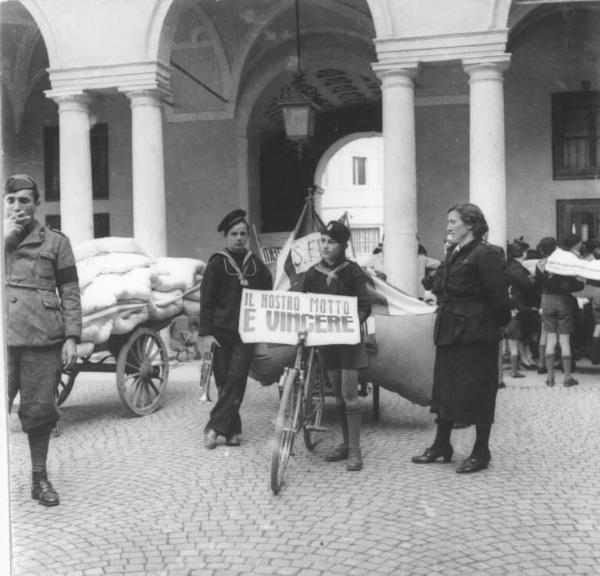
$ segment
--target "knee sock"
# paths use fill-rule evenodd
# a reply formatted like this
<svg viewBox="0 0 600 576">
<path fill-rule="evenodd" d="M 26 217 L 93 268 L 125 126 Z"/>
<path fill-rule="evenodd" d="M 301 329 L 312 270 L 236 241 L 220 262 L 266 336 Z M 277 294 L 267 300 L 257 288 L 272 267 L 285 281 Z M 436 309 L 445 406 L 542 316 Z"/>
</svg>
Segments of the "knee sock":
<svg viewBox="0 0 600 576">
<path fill-rule="evenodd" d="M 552 382 L 554 381 L 554 356 L 553 354 L 551 355 L 547 355 L 545 356 L 547 372 L 547 381 Z"/>
<path fill-rule="evenodd" d="M 450 442 L 450 438 L 454 422 L 450 420 L 443 419 L 439 416 L 436 421 L 437 423 L 436 435 L 433 446 L 447 446 Z"/>
<path fill-rule="evenodd" d="M 546 365 L 545 364 L 545 354 L 546 346 L 540 344 L 538 348 L 538 367 L 543 369 Z"/>
<path fill-rule="evenodd" d="M 33 475 L 40 477 L 46 476 L 46 465 L 50 436 L 50 430 L 43 429 L 45 430 L 34 430 L 28 433 L 28 439 L 29 443 Z"/>
<path fill-rule="evenodd" d="M 476 440 L 472 452 L 472 457 L 485 458 L 489 458 L 490 454 L 489 447 L 489 439 L 491 431 L 491 426 L 482 426 L 476 425 Z"/>
</svg>

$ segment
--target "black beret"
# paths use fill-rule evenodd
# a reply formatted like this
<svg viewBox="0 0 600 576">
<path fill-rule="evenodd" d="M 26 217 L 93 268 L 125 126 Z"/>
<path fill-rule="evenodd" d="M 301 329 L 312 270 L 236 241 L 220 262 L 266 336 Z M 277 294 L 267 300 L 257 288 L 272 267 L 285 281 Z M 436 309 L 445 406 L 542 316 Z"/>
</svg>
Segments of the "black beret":
<svg viewBox="0 0 600 576">
<path fill-rule="evenodd" d="M 8 177 L 5 182 L 5 187 L 4 194 L 12 194 L 24 189 L 32 190 L 37 192 L 37 186 L 34 180 L 30 176 L 23 174 L 17 174 Z"/>
<path fill-rule="evenodd" d="M 246 212 L 242 209 L 236 209 L 226 215 L 218 226 L 217 231 L 222 232 L 226 234 L 232 227 L 241 222 L 246 222 Z"/>
<path fill-rule="evenodd" d="M 337 242 L 341 244 L 345 243 L 349 240 L 350 236 L 350 232 L 348 228 L 342 223 L 338 221 L 330 221 L 327 225 L 324 231 L 324 234 L 330 237 Z"/>
</svg>

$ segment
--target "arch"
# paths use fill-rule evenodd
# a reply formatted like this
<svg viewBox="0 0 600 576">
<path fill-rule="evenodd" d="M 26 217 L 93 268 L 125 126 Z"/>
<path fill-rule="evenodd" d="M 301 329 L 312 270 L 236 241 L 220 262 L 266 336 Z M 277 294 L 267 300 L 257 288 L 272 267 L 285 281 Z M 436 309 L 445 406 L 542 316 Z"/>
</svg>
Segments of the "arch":
<svg viewBox="0 0 600 576">
<path fill-rule="evenodd" d="M 376 33 L 376 38 L 381 39 L 390 38 L 394 36 L 393 20 L 391 16 L 389 7 L 386 0 L 366 0 L 370 10 L 373 23 Z"/>
<path fill-rule="evenodd" d="M 42 8 L 38 4 L 38 0 L 15 0 L 25 8 L 36 24 L 40 32 L 48 53 L 49 65 L 50 68 L 56 68 L 60 67 L 61 63 L 56 43 L 54 31 Z"/>
<path fill-rule="evenodd" d="M 382 136 L 382 133 L 377 131 L 369 131 L 365 132 L 354 132 L 341 138 L 332 144 L 323 154 L 319 160 L 315 171 L 314 180 L 315 186 L 322 188 L 321 184 L 324 173 L 331 158 L 340 150 L 349 143 L 362 138 L 366 138 Z"/>
<path fill-rule="evenodd" d="M 508 27 L 508 22 L 510 10 L 513 0 L 494 0 L 494 3 L 492 17 L 492 28 L 504 28 Z"/>
</svg>

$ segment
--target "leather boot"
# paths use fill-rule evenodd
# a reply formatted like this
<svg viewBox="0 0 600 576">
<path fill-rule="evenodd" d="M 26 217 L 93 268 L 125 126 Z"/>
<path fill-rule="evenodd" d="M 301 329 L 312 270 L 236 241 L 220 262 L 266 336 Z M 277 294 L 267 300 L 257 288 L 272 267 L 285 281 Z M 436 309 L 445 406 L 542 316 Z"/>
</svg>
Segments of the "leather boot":
<svg viewBox="0 0 600 576">
<path fill-rule="evenodd" d="M 45 472 L 34 472 L 32 476 L 32 480 L 31 495 L 32 499 L 38 500 L 40 504 L 49 507 L 59 505 L 59 496 L 48 479 Z"/>
<path fill-rule="evenodd" d="M 325 460 L 329 462 L 335 462 L 348 459 L 348 427 L 346 419 L 345 405 L 339 406 L 338 404 L 337 408 L 342 434 L 343 442 L 331 450 L 326 455 Z"/>
<path fill-rule="evenodd" d="M 357 410 L 350 413 L 346 410 L 346 417 L 348 429 L 348 462 L 346 467 L 348 471 L 358 471 L 363 468 L 362 455 L 361 456 L 360 441 L 361 415 L 360 411 Z"/>
<path fill-rule="evenodd" d="M 600 337 L 593 337 L 591 345 L 591 355 L 590 353 L 591 362 L 594 366 L 600 364 Z"/>
</svg>

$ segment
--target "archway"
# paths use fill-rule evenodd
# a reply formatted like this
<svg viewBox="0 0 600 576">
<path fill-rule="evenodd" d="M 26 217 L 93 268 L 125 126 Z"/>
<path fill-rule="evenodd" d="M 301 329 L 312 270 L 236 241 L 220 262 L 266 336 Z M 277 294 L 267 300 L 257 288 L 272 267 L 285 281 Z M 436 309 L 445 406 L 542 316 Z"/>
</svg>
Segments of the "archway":
<svg viewBox="0 0 600 576">
<path fill-rule="evenodd" d="M 372 131 L 354 133 L 342 138 L 330 146 L 321 157 L 316 170 L 314 182 L 321 194 L 317 195 L 316 209 L 325 222 L 339 218 L 346 214 L 352 231 L 353 245 L 358 262 L 366 261 L 382 240 L 383 230 L 383 138 L 381 133 Z"/>
</svg>

